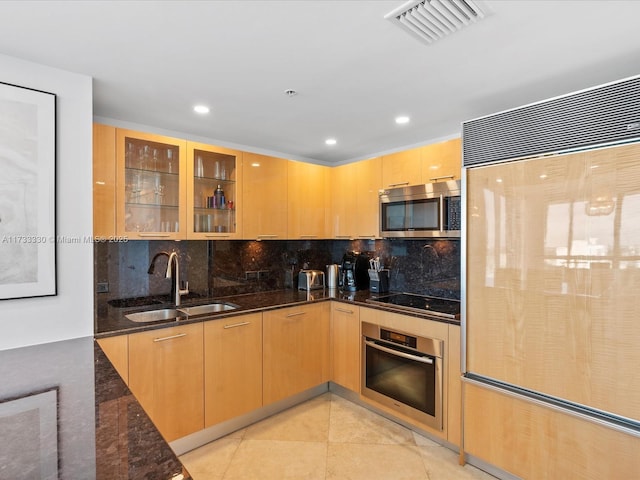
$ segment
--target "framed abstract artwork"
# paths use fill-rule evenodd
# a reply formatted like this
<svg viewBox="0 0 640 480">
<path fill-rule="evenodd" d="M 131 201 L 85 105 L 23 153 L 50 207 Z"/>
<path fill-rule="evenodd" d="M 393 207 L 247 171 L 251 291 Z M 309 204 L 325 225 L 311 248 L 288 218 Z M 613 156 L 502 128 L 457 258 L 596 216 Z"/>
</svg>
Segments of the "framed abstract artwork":
<svg viewBox="0 0 640 480">
<path fill-rule="evenodd" d="M 29 297 L 56 295 L 56 98 L 55 94 L 3 83 L 0 84 L 0 300 Z"/>
</svg>

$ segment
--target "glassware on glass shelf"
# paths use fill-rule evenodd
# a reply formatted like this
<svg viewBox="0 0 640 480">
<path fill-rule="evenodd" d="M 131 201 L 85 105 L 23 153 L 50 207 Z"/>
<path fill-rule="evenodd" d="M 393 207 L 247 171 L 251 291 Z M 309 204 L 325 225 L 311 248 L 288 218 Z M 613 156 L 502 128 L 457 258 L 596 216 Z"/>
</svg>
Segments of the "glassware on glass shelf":
<svg viewBox="0 0 640 480">
<path fill-rule="evenodd" d="M 198 156 L 196 160 L 196 176 L 199 177 L 203 177 L 204 175 L 204 170 L 203 161 L 201 156 Z"/>
<path fill-rule="evenodd" d="M 133 143 L 134 142 L 127 142 L 127 146 L 125 154 L 125 159 L 126 167 L 130 168 L 134 165 L 135 153 L 135 147 Z"/>
<path fill-rule="evenodd" d="M 159 157 L 159 150 L 154 148 L 152 152 L 152 168 L 157 171 L 158 167 Z"/>
<path fill-rule="evenodd" d="M 149 163 L 151 155 L 150 152 L 150 148 L 148 145 L 144 145 L 139 151 L 139 168 L 143 169 L 147 169 L 149 167 Z"/>
<path fill-rule="evenodd" d="M 170 173 L 174 173 L 174 162 L 173 151 L 170 147 L 167 150 L 167 172 Z"/>
</svg>

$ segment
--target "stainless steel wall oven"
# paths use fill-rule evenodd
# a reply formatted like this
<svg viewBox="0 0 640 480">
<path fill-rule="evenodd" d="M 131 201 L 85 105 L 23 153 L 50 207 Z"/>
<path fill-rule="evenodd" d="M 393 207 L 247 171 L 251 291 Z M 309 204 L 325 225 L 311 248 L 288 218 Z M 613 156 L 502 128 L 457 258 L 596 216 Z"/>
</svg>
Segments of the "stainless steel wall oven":
<svg viewBox="0 0 640 480">
<path fill-rule="evenodd" d="M 378 325 L 362 322 L 363 343 L 362 354 L 362 375 L 361 392 L 363 396 L 438 430 L 443 430 L 442 408 L 443 398 L 442 381 L 443 377 L 442 366 L 443 341 L 412 335 L 404 332 L 396 331 Z"/>
</svg>

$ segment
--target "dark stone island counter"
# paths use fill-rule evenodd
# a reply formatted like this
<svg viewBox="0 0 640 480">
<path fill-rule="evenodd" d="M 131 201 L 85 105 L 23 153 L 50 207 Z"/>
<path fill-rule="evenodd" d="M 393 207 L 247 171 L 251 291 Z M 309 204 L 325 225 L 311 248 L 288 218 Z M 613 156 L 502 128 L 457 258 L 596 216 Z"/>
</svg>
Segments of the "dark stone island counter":
<svg viewBox="0 0 640 480">
<path fill-rule="evenodd" d="M 92 479 L 169 480 L 175 478 L 190 478 L 178 459 L 135 399 L 92 337 L 69 340 L 9 350 L 0 351 L 0 429 L 0 478 L 77 479 L 88 480 Z"/>
</svg>

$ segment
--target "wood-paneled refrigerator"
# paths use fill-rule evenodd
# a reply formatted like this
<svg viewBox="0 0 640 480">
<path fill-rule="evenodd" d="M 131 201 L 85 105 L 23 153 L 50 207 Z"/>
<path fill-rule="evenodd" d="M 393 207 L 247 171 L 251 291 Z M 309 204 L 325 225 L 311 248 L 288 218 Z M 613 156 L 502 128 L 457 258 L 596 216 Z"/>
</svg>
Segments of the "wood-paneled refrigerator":
<svg viewBox="0 0 640 480">
<path fill-rule="evenodd" d="M 464 452 L 470 462 L 495 468 L 500 476 L 523 478 L 634 478 L 640 470 L 640 232 L 640 77 L 635 77 L 463 123 L 465 226 L 463 237 Z"/>
</svg>

